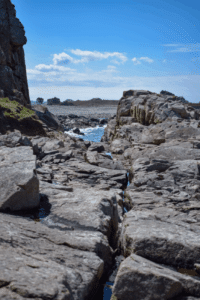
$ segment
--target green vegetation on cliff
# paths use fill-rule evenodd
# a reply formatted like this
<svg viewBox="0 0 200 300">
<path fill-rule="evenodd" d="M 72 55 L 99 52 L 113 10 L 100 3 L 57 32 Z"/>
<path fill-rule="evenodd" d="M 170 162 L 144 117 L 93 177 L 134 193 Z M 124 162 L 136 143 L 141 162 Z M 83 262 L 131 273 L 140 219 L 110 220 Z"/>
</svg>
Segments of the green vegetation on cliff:
<svg viewBox="0 0 200 300">
<path fill-rule="evenodd" d="M 18 130 L 22 133 L 26 135 L 46 135 L 42 125 L 43 125 L 42 121 L 39 118 L 34 111 L 22 105 L 16 101 L 12 101 L 7 98 L 0 98 L 0 133 L 3 134 L 7 133 L 9 131 L 13 132 L 16 128 Z"/>
<path fill-rule="evenodd" d="M 20 121 L 24 119 L 24 118 L 33 117 L 35 116 L 35 112 L 34 111 L 23 106 L 16 101 L 11 101 L 7 98 L 0 98 L 0 107 L 5 109 L 4 116 L 11 117 L 11 118 L 15 118 Z"/>
</svg>

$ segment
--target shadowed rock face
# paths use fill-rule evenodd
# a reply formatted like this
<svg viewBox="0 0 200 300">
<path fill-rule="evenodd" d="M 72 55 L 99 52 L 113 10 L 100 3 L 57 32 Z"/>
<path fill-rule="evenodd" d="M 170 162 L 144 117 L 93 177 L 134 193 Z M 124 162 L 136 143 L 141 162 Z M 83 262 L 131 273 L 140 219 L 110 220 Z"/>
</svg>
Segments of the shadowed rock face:
<svg viewBox="0 0 200 300">
<path fill-rule="evenodd" d="M 30 104 L 29 94 L 27 80 L 26 69 L 24 55 L 23 45 L 25 45 L 27 41 L 25 34 L 24 27 L 16 16 L 15 6 L 11 2 L 10 0 L 0 0 L 0 12 L 1 10 L 0 19 L 0 91 L 0 97 L 4 96 L 8 97 L 12 100 L 15 100 L 24 105 Z"/>
</svg>

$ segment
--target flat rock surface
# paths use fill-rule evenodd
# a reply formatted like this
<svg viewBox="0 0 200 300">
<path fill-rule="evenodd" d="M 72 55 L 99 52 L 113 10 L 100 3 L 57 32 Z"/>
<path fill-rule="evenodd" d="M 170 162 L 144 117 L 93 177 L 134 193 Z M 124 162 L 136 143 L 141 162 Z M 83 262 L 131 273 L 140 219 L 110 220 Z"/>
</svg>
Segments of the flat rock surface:
<svg viewBox="0 0 200 300">
<path fill-rule="evenodd" d="M 30 209 L 39 206 L 39 181 L 37 177 L 36 170 L 36 157 L 33 153 L 32 147 L 26 146 L 15 148 L 1 147 L 0 152 L 0 210 L 8 210 L 13 211 L 17 210 Z"/>
</svg>

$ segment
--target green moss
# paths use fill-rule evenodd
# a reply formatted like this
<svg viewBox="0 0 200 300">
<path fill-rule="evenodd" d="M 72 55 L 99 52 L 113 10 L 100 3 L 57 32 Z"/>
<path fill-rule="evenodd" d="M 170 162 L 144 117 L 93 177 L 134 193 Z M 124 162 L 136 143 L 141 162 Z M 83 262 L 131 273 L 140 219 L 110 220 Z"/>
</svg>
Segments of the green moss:
<svg viewBox="0 0 200 300">
<path fill-rule="evenodd" d="M 0 107 L 5 108 L 6 110 L 4 113 L 5 116 L 18 119 L 20 121 L 26 118 L 35 116 L 35 112 L 34 111 L 23 106 L 16 101 L 11 101 L 7 98 L 0 98 Z"/>
<path fill-rule="evenodd" d="M 116 296 L 114 295 L 112 295 L 111 298 L 111 300 L 118 300 Z"/>
</svg>

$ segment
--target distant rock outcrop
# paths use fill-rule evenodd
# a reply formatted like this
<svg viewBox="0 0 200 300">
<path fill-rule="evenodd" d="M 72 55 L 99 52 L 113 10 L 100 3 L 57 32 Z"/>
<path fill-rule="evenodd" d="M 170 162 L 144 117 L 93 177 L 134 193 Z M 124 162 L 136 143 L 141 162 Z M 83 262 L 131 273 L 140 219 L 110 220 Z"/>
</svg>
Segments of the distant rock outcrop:
<svg viewBox="0 0 200 300">
<path fill-rule="evenodd" d="M 21 104 L 26 106 L 30 103 L 28 87 L 24 54 L 23 45 L 25 45 L 27 41 L 25 34 L 24 27 L 16 16 L 15 6 L 11 2 L 10 0 L 0 0 L 0 65 L 0 97 L 8 96 L 10 100 L 16 100 Z"/>
<path fill-rule="evenodd" d="M 67 106 L 72 106 L 75 104 L 73 103 L 74 101 L 70 99 L 68 99 L 64 101 L 59 104 Z"/>
<path fill-rule="evenodd" d="M 60 105 L 61 103 L 59 98 L 55 97 L 47 100 L 47 105 Z"/>
</svg>

